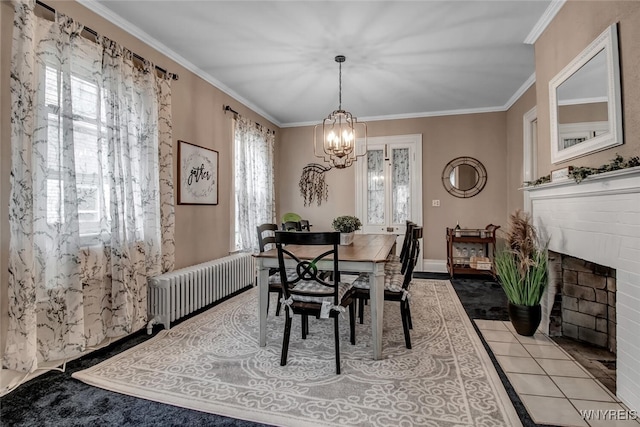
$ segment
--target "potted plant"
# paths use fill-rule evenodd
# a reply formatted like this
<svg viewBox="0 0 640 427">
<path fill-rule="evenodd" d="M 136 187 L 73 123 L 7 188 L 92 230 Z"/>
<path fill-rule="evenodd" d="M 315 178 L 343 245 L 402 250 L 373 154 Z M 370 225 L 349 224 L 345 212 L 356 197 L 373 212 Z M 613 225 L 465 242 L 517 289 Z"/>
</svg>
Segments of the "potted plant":
<svg viewBox="0 0 640 427">
<path fill-rule="evenodd" d="M 333 229 L 341 233 L 341 245 L 350 245 L 353 241 L 353 236 L 355 231 L 361 229 L 362 224 L 358 217 L 346 215 L 337 217 L 332 221 L 332 225 Z"/>
<path fill-rule="evenodd" d="M 534 334 L 541 321 L 541 309 L 540 302 L 548 283 L 548 242 L 541 244 L 537 231 L 530 216 L 517 209 L 510 217 L 510 226 L 506 234 L 506 245 L 498 250 L 495 259 L 495 267 L 500 282 L 507 296 L 509 317 L 516 331 L 521 335 L 530 336 Z"/>
</svg>

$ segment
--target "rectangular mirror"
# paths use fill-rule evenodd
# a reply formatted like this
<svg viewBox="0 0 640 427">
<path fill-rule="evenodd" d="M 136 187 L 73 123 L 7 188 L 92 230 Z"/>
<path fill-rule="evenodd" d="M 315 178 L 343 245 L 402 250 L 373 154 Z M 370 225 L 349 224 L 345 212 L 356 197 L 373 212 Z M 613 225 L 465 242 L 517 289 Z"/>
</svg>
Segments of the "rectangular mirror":
<svg viewBox="0 0 640 427">
<path fill-rule="evenodd" d="M 617 31 L 617 24 L 613 24 L 588 46 L 555 77 L 549 82 L 551 142 L 551 163 L 558 163 L 612 147 L 623 143 L 620 77 Z"/>
</svg>

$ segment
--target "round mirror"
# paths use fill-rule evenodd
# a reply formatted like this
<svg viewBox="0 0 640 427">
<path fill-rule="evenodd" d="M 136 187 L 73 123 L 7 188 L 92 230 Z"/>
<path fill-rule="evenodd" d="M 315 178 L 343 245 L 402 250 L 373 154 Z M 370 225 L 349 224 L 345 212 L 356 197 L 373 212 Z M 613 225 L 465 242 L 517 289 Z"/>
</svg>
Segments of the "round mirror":
<svg viewBox="0 0 640 427">
<path fill-rule="evenodd" d="M 460 157 L 453 160 L 446 165 L 442 175 L 443 185 L 448 192 L 456 197 L 467 198 L 475 196 L 484 188 L 487 178 L 486 168 L 476 159 L 469 157 Z"/>
</svg>

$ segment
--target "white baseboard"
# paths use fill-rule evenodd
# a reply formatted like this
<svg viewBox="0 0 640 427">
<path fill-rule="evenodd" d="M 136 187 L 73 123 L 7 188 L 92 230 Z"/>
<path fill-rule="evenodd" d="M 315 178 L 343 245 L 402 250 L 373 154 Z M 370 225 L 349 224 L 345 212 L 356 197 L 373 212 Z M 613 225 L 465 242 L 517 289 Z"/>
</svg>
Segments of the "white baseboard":
<svg viewBox="0 0 640 427">
<path fill-rule="evenodd" d="M 425 272 L 442 273 L 448 273 L 446 260 L 423 259 L 422 267 L 421 271 Z"/>
</svg>

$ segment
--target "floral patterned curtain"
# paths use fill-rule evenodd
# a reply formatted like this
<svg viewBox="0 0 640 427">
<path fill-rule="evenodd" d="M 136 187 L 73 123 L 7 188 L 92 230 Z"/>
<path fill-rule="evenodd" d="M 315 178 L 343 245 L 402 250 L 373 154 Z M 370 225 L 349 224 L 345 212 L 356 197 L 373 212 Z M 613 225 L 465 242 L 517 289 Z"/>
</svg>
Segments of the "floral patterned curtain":
<svg viewBox="0 0 640 427">
<path fill-rule="evenodd" d="M 235 143 L 234 147 L 235 159 L 234 163 L 235 177 L 235 220 L 236 250 L 258 252 L 258 244 L 256 227 L 262 223 L 275 223 L 274 152 L 275 136 L 272 132 L 243 117 L 238 117 L 235 122 Z"/>
<path fill-rule="evenodd" d="M 74 356 L 109 337 L 116 337 L 136 331 L 145 325 L 147 314 L 147 278 L 172 269 L 174 256 L 174 230 L 171 124 L 170 79 L 157 77 L 154 65 L 147 62 L 144 70 L 134 67 L 132 53 L 102 36 L 94 42 L 80 36 L 84 26 L 61 14 L 57 14 L 54 23 L 34 16 L 35 1 L 15 2 L 11 90 L 12 104 L 12 159 L 9 216 L 10 237 L 9 260 L 9 326 L 3 366 L 14 370 L 33 371 L 40 361 L 55 360 Z"/>
</svg>

